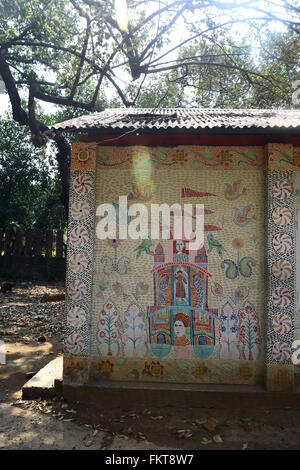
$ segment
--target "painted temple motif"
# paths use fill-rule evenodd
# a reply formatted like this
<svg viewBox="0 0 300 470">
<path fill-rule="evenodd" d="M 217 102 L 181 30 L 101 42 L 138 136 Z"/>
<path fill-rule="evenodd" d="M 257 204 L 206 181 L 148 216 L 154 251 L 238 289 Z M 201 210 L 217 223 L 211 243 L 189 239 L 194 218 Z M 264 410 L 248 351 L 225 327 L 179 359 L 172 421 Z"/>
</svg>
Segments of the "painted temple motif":
<svg viewBox="0 0 300 470">
<path fill-rule="evenodd" d="M 215 345 L 215 322 L 218 318 L 218 309 L 208 307 L 208 282 L 212 275 L 207 271 L 208 261 L 204 246 L 196 252 L 187 250 L 188 243 L 184 240 L 175 240 L 172 236 L 168 243 L 168 251 L 166 255 L 160 242 L 155 248 L 154 266 L 151 271 L 153 275 L 154 305 L 148 307 L 147 314 L 148 318 L 150 346 L 154 355 L 161 358 L 166 356 L 173 351 L 176 357 L 185 358 L 195 355 L 204 360 L 212 355 Z"/>
</svg>

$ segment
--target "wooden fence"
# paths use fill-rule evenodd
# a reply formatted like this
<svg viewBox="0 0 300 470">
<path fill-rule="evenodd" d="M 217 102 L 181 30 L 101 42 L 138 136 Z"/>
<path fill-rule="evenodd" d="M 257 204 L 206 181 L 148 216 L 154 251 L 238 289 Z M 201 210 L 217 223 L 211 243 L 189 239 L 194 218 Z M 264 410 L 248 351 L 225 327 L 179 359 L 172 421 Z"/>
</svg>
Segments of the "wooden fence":
<svg viewBox="0 0 300 470">
<path fill-rule="evenodd" d="M 63 241 L 63 230 L 52 230 L 28 229 L 25 231 L 0 228 L 0 276 L 3 278 L 13 278 L 17 280 L 28 280 L 32 279 L 41 280 L 43 279 L 48 280 L 54 279 L 63 280 L 65 276 L 66 260 L 66 247 Z"/>
</svg>

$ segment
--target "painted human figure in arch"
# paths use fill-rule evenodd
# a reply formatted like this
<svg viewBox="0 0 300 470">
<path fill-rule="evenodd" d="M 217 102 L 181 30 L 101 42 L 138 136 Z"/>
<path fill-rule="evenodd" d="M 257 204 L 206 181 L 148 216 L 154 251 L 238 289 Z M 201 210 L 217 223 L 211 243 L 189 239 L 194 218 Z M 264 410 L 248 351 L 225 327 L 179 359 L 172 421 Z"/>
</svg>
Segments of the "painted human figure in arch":
<svg viewBox="0 0 300 470">
<path fill-rule="evenodd" d="M 175 316 L 174 321 L 174 346 L 188 346 L 191 344 L 189 339 L 186 336 L 186 329 L 189 325 L 189 318 L 185 315 L 181 313 L 180 313 Z"/>
</svg>

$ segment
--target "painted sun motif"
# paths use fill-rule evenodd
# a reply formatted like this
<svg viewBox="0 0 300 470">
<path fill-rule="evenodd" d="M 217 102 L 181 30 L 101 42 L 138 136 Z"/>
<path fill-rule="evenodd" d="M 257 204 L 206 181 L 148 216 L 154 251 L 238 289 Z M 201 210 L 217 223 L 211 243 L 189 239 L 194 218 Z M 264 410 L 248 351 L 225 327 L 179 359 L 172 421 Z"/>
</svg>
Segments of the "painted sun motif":
<svg viewBox="0 0 300 470">
<path fill-rule="evenodd" d="M 290 358 L 291 354 L 291 350 L 290 345 L 286 343 L 280 341 L 275 343 L 272 350 L 272 354 L 274 359 L 279 362 L 284 362 L 288 360 Z"/>
<path fill-rule="evenodd" d="M 288 333 L 291 329 L 292 327 L 292 323 L 291 319 L 288 315 L 281 313 L 274 317 L 272 324 L 274 331 L 279 334 L 284 334 Z"/>
<path fill-rule="evenodd" d="M 274 304 L 278 307 L 283 308 L 288 307 L 290 303 L 292 298 L 290 291 L 286 288 L 278 288 L 273 291 L 272 296 L 272 300 Z"/>
<path fill-rule="evenodd" d="M 286 253 L 291 249 L 292 245 L 292 238 L 287 234 L 283 233 L 279 233 L 274 236 L 273 241 L 273 246 L 276 251 L 280 253 Z"/>
<path fill-rule="evenodd" d="M 87 243 L 89 238 L 87 230 L 82 227 L 77 227 L 73 229 L 70 235 L 70 242 L 74 247 L 78 248 L 83 247 Z"/>
<path fill-rule="evenodd" d="M 289 224 L 291 220 L 292 216 L 292 215 L 289 209 L 284 207 L 277 207 L 277 208 L 273 210 L 272 217 L 273 220 L 276 225 L 283 226 Z"/>
<path fill-rule="evenodd" d="M 85 284 L 81 281 L 80 280 L 76 280 L 72 282 L 69 287 L 68 292 L 69 295 L 72 300 L 80 300 L 85 296 L 87 292 L 87 288 Z"/>
<path fill-rule="evenodd" d="M 70 335 L 69 335 L 65 342 L 65 346 L 70 353 L 74 354 L 78 354 L 83 351 L 84 345 L 84 341 L 83 337 L 79 334 L 78 333 L 74 333 Z"/>
<path fill-rule="evenodd" d="M 77 307 L 72 307 L 68 312 L 67 317 L 67 321 L 69 325 L 73 327 L 80 328 L 86 321 L 86 312 L 81 307 L 75 306 Z"/>
<path fill-rule="evenodd" d="M 77 159 L 81 162 L 83 163 L 87 162 L 90 158 L 90 153 L 86 150 L 80 150 L 77 155 Z"/>
<path fill-rule="evenodd" d="M 81 195 L 85 195 L 89 193 L 93 186 L 92 180 L 90 176 L 82 174 L 76 178 L 75 179 L 73 185 L 74 189 L 77 193 Z"/>
<path fill-rule="evenodd" d="M 289 261 L 283 260 L 285 259 L 280 259 L 273 264 L 272 270 L 273 274 L 277 279 L 282 280 L 287 280 L 291 275 L 292 271 L 292 267 Z"/>
<path fill-rule="evenodd" d="M 289 182 L 285 180 L 280 180 L 276 182 L 273 187 L 273 196 L 280 200 L 284 200 L 288 198 L 289 198 L 292 193 L 292 188 Z"/>
<path fill-rule="evenodd" d="M 273 196 L 277 198 L 278 199 L 283 200 L 289 198 L 293 191 L 291 186 L 289 182 L 285 180 L 279 180 L 281 181 L 276 181 L 276 182 L 273 187 Z"/>
<path fill-rule="evenodd" d="M 78 201 L 73 204 L 72 203 L 71 212 L 72 217 L 76 220 L 81 220 L 87 217 L 90 211 L 90 207 L 89 206 L 86 202 L 82 201 Z"/>
<path fill-rule="evenodd" d="M 86 268 L 88 264 L 88 260 L 87 259 L 84 255 L 80 254 L 75 254 L 71 256 L 69 262 L 69 267 L 73 272 L 78 273 L 82 273 Z"/>
</svg>

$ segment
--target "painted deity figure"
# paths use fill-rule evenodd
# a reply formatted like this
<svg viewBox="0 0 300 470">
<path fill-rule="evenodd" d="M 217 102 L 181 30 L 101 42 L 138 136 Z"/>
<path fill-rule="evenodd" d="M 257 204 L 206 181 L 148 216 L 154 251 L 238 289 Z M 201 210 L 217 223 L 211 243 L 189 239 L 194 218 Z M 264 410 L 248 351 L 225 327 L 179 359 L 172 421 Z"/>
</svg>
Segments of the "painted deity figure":
<svg viewBox="0 0 300 470">
<path fill-rule="evenodd" d="M 176 283 L 176 298 L 179 299 L 184 300 L 186 296 L 186 290 L 187 282 L 186 278 L 182 269 L 177 269 L 174 275 L 174 276 Z"/>
<path fill-rule="evenodd" d="M 176 240 L 175 249 L 176 251 L 174 255 L 173 256 L 173 261 L 176 262 L 188 262 L 188 255 L 187 253 L 183 253 L 184 248 L 185 250 L 185 246 L 186 242 L 183 240 Z"/>
</svg>

